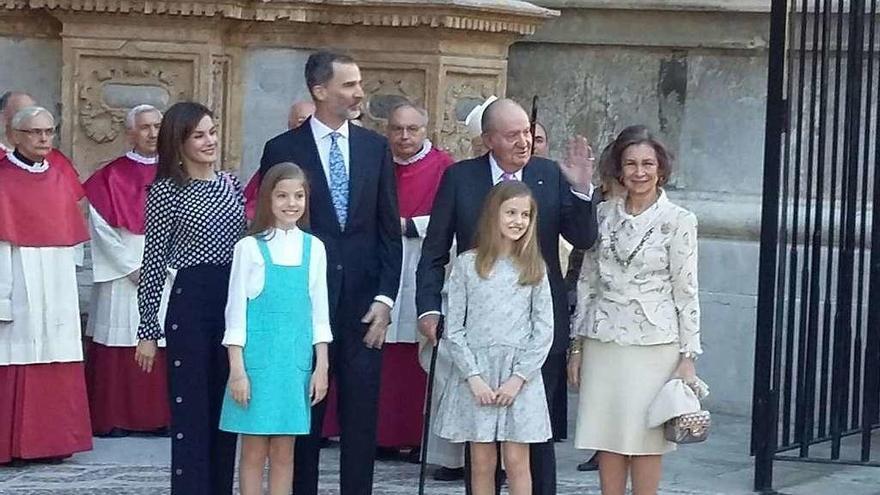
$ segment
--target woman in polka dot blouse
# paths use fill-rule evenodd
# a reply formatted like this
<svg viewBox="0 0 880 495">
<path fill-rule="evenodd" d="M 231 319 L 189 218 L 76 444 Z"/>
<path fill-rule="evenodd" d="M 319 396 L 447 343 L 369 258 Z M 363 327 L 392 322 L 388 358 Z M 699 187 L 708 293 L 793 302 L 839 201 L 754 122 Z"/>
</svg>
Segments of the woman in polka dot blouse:
<svg viewBox="0 0 880 495">
<path fill-rule="evenodd" d="M 146 207 L 145 246 L 138 297 L 140 320 L 136 358 L 143 371 L 151 372 L 158 339 L 166 337 L 172 420 L 172 494 L 213 495 L 232 492 L 236 435 L 218 430 L 219 415 L 228 374 L 226 350 L 221 343 L 225 328 L 224 316 L 230 267 L 235 243 L 243 236 L 245 227 L 244 199 L 241 185 L 234 176 L 214 169 L 219 156 L 217 129 L 209 109 L 197 103 L 184 102 L 173 105 L 165 114 L 158 138 L 159 163 L 156 178 L 149 190 Z M 160 322 L 159 306 L 165 284 L 172 279 L 167 316 Z"/>
</svg>

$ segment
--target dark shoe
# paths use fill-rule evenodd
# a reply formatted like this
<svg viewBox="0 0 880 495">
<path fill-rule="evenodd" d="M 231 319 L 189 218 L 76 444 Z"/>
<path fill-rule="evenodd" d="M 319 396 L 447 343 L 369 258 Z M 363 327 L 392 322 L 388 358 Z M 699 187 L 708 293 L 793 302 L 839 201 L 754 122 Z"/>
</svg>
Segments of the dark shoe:
<svg viewBox="0 0 880 495">
<path fill-rule="evenodd" d="M 417 447 L 412 449 L 405 455 L 404 459 L 407 463 L 416 464 L 421 464 L 421 451 L 419 447 Z"/>
<path fill-rule="evenodd" d="M 96 437 L 103 438 L 122 438 L 130 436 L 130 431 L 119 428 L 113 428 L 108 432 L 99 434 L 95 434 Z"/>
<path fill-rule="evenodd" d="M 0 464 L 0 467 L 17 468 L 21 468 L 27 466 L 27 461 L 22 459 L 17 458 L 13 458 L 12 460 L 6 463 Z"/>
<path fill-rule="evenodd" d="M 146 433 L 151 436 L 158 437 L 170 437 L 170 428 L 168 427 L 163 427 Z"/>
<path fill-rule="evenodd" d="M 437 481 L 458 481 L 464 479 L 464 468 L 455 468 L 439 467 L 433 474 L 433 479 Z"/>
<path fill-rule="evenodd" d="M 598 455 L 594 454 L 590 459 L 582 463 L 578 464 L 577 470 L 581 472 L 587 472 L 594 471 L 598 470 L 599 466 L 598 461 Z"/>
<path fill-rule="evenodd" d="M 385 461 L 395 461 L 400 460 L 400 454 L 399 450 L 395 448 L 385 447 L 377 447 L 375 459 Z"/>
<path fill-rule="evenodd" d="M 55 465 L 59 465 L 63 463 L 63 461 L 72 456 L 69 455 L 65 456 L 61 456 L 41 458 L 31 459 L 27 460 L 27 462 L 35 464 Z"/>
</svg>

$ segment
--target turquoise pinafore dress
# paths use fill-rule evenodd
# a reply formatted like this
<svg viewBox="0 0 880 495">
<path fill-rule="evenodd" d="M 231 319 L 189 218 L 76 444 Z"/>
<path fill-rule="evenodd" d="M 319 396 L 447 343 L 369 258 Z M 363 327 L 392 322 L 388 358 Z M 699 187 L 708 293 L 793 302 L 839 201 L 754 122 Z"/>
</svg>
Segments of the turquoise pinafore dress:
<svg viewBox="0 0 880 495">
<path fill-rule="evenodd" d="M 247 336 L 243 353 L 245 369 L 250 381 L 251 399 L 246 409 L 234 401 L 227 387 L 220 419 L 220 429 L 229 432 L 256 435 L 304 435 L 310 432 L 310 411 L 309 390 L 313 358 L 312 308 L 309 293 L 309 275 L 311 236 L 303 232 L 302 263 L 298 266 L 284 266 L 273 263 L 266 240 L 256 238 L 264 262 L 265 272 L 263 292 L 247 303 Z"/>
</svg>

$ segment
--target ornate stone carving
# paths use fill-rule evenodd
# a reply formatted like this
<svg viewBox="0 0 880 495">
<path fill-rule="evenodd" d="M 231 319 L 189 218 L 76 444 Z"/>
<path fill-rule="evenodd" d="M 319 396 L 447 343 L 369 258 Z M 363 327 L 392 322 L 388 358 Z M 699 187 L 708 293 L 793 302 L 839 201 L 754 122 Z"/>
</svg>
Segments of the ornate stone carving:
<svg viewBox="0 0 880 495">
<path fill-rule="evenodd" d="M 102 67 L 93 69 L 81 83 L 78 97 L 79 121 L 84 134 L 93 141 L 100 144 L 111 142 L 117 139 L 124 129 L 124 118 L 130 106 L 114 106 L 113 103 L 132 103 L 136 101 L 152 104 L 161 109 L 166 108 L 170 102 L 185 98 L 190 91 L 179 87 L 181 77 L 179 72 L 166 66 L 141 60 L 112 59 L 104 58 L 98 62 Z M 111 86 L 122 88 L 128 87 L 135 93 L 141 88 L 146 90 L 141 98 L 108 98 L 105 89 Z M 149 89 L 160 89 L 159 93 Z"/>
<path fill-rule="evenodd" d="M 74 84 L 77 89 L 74 105 L 76 128 L 73 135 L 75 158 L 80 167 L 90 170 L 96 168 L 98 164 L 118 155 L 125 148 L 124 137 L 124 121 L 126 113 L 133 104 L 149 103 L 163 110 L 173 102 L 193 97 L 192 62 L 179 60 L 137 59 L 93 53 L 78 56 L 78 68 Z"/>
<path fill-rule="evenodd" d="M 426 78 L 424 70 L 412 69 L 377 69 L 363 68 L 362 72 L 363 86 L 365 94 L 365 102 L 362 117 L 363 126 L 384 134 L 384 128 L 387 121 L 387 112 L 396 102 L 406 100 L 423 106 L 426 99 Z"/>
<path fill-rule="evenodd" d="M 446 73 L 446 90 L 441 109 L 441 123 L 439 129 L 439 144 L 458 159 L 470 158 L 471 154 L 471 146 L 464 120 L 470 110 L 493 94 L 499 95 L 500 81 L 503 74 L 481 74 L 453 73 Z"/>
</svg>

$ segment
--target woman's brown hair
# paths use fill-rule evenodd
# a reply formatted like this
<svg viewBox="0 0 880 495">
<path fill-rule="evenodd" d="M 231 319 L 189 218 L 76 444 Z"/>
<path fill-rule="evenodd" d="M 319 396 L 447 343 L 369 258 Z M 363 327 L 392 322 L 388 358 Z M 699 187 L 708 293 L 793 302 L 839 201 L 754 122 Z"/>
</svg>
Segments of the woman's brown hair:
<svg viewBox="0 0 880 495">
<path fill-rule="evenodd" d="M 609 152 L 607 158 L 604 151 L 600 164 L 600 175 L 604 173 L 612 176 L 621 181 L 623 177 L 623 168 L 622 157 L 625 150 L 632 145 L 647 144 L 654 149 L 657 159 L 658 188 L 664 186 L 671 176 L 673 156 L 666 146 L 644 125 L 635 125 L 624 128 L 606 150 Z"/>
<path fill-rule="evenodd" d="M 537 234 L 538 211 L 536 202 L 528 186 L 520 181 L 505 181 L 493 187 L 483 204 L 476 235 L 476 249 L 475 268 L 480 277 L 487 279 L 501 254 L 504 238 L 499 226 L 502 204 L 509 199 L 527 197 L 530 203 L 531 219 L 525 233 L 514 244 L 509 255 L 520 271 L 519 285 L 538 285 L 544 276 L 545 266 L 538 243 Z"/>
<path fill-rule="evenodd" d="M 272 195 L 277 184 L 283 180 L 295 180 L 301 183 L 305 192 L 305 205 L 302 216 L 297 222 L 297 226 L 302 229 L 307 228 L 309 223 L 309 206 L 310 192 L 308 182 L 305 174 L 299 166 L 290 162 L 282 162 L 271 167 L 267 173 L 262 177 L 259 192 L 255 215 L 248 231 L 249 235 L 271 234 L 275 227 L 275 218 L 272 212 Z"/>
<path fill-rule="evenodd" d="M 158 164 L 156 174 L 156 180 L 169 177 L 178 187 L 186 184 L 190 178 L 182 165 L 182 159 L 181 152 L 182 146 L 205 116 L 213 118 L 213 113 L 206 106 L 193 102 L 178 102 L 171 106 L 164 115 L 157 139 Z"/>
</svg>

